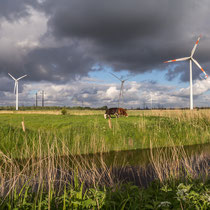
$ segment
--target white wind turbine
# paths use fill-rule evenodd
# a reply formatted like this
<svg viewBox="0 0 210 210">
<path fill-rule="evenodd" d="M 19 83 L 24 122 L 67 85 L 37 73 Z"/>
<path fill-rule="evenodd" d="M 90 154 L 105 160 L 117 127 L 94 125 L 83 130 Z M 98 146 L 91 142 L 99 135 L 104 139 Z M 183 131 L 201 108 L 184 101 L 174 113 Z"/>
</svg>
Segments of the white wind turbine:
<svg viewBox="0 0 210 210">
<path fill-rule="evenodd" d="M 189 60 L 190 62 L 190 108 L 192 111 L 193 107 L 193 89 L 192 74 L 192 60 L 198 67 L 199 68 L 200 68 L 204 75 L 204 77 L 206 80 L 208 76 L 204 70 L 200 65 L 193 57 L 195 51 L 199 41 L 201 37 L 200 35 L 198 38 L 198 39 L 195 44 L 191 52 L 191 53 L 190 57 L 187 57 L 171 60 L 164 62 L 165 63 L 180 61 L 182 61 Z"/>
<path fill-rule="evenodd" d="M 119 97 L 118 104 L 118 109 L 120 104 L 120 99 L 122 98 L 123 100 L 123 88 L 125 81 L 128 81 L 126 80 L 131 79 L 129 78 L 123 80 L 118 77 L 114 74 L 110 72 L 111 74 L 119 80 L 121 81 L 121 85 Z"/>
<path fill-rule="evenodd" d="M 150 102 L 151 110 L 152 110 L 154 106 L 155 109 L 155 104 L 157 104 L 157 100 L 156 97 L 157 99 L 157 94 L 155 93 L 150 92 L 149 96 L 151 97 L 147 100 Z"/>
<path fill-rule="evenodd" d="M 150 94 L 150 99 L 151 105 L 151 109 L 152 111 L 153 103 L 153 96 L 151 92 Z"/>
<path fill-rule="evenodd" d="M 11 78 L 15 81 L 14 90 L 15 95 L 16 93 L 16 110 L 18 110 L 18 81 L 23 78 L 27 76 L 28 75 L 25 75 L 21 77 L 20 77 L 17 79 L 15 79 L 12 75 L 8 73 Z"/>
</svg>

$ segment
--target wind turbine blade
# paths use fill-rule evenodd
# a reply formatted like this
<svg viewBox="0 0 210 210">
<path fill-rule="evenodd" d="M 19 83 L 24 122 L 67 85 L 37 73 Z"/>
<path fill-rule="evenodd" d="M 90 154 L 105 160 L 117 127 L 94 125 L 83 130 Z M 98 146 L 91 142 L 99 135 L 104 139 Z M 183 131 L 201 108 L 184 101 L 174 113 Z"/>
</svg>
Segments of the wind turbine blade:
<svg viewBox="0 0 210 210">
<path fill-rule="evenodd" d="M 204 70 L 196 60 L 192 58 L 193 62 L 198 66 L 205 75 L 207 78 L 208 76 Z"/>
<path fill-rule="evenodd" d="M 110 74 L 111 74 L 119 80 L 121 81 L 123 81 L 119 78 L 114 74 L 110 72 Z"/>
<path fill-rule="evenodd" d="M 17 79 L 17 81 L 27 76 L 28 75 L 25 75 Z"/>
<path fill-rule="evenodd" d="M 8 74 L 12 79 L 16 81 L 16 80 L 9 72 Z"/>
<path fill-rule="evenodd" d="M 123 80 L 124 82 L 132 78 L 133 76 L 129 77 L 127 79 Z"/>
<path fill-rule="evenodd" d="M 178 61 L 182 61 L 189 60 L 191 58 L 189 57 L 183 57 L 185 58 L 180 58 L 172 60 L 166 61 L 164 63 L 174 62 Z"/>
<path fill-rule="evenodd" d="M 200 35 L 197 40 L 191 52 L 191 58 L 193 56 L 196 49 L 199 41 L 201 37 L 201 35 Z"/>
</svg>

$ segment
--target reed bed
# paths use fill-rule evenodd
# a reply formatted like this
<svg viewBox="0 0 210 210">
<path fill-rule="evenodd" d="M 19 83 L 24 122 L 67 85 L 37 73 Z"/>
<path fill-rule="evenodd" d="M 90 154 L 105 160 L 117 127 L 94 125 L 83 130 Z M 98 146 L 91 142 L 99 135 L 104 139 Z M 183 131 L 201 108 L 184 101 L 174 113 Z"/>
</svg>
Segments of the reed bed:
<svg viewBox="0 0 210 210">
<path fill-rule="evenodd" d="M 133 166 L 127 165 L 126 160 L 120 165 L 114 161 L 111 165 L 107 165 L 103 158 L 102 154 L 91 160 L 81 155 L 72 155 L 68 145 L 62 144 L 62 148 L 57 146 L 56 142 L 47 144 L 47 149 L 42 143 L 42 137 L 40 134 L 37 147 L 33 147 L 33 152 L 26 147 L 19 151 L 19 157 L 15 157 L 11 154 L 6 154 L 0 151 L 0 194 L 2 205 L 9 197 L 13 201 L 18 198 L 22 200 L 26 193 L 34 195 L 33 202 L 34 206 L 39 206 L 43 195 L 47 196 L 47 205 L 49 209 L 52 204 L 53 197 L 61 198 L 67 190 L 79 190 L 82 194 L 92 188 L 97 193 L 101 188 L 103 193 L 105 189 L 111 189 L 114 193 L 124 183 L 132 183 L 139 186 L 148 186 L 151 181 L 157 180 L 161 183 L 172 182 L 175 180 L 180 180 L 183 182 L 190 180 L 201 179 L 203 184 L 209 179 L 210 155 L 202 153 L 196 156 L 188 156 L 183 147 L 158 148 L 154 154 L 152 143 L 151 146 L 151 156 L 150 163 L 144 166 Z M 95 206 L 99 209 L 100 203 Z"/>
<path fill-rule="evenodd" d="M 167 148 L 156 148 L 155 152 L 154 154 L 152 142 L 151 144 L 150 153 L 150 159 L 152 166 L 154 169 L 156 178 L 162 182 L 166 180 L 170 181 L 175 179 L 179 180 L 188 178 L 193 179 L 202 179 L 205 183 L 205 180 L 209 178 L 210 170 L 210 153 L 208 152 L 206 153 L 202 151 L 198 154 L 189 155 L 186 151 L 182 145 L 178 147 L 174 145 L 174 146 Z"/>
</svg>

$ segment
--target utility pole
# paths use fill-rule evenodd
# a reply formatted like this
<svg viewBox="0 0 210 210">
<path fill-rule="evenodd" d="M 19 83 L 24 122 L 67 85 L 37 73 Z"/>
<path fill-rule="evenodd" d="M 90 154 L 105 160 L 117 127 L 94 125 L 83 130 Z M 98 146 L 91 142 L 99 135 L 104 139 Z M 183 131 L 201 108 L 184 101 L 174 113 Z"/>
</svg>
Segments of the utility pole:
<svg viewBox="0 0 210 210">
<path fill-rule="evenodd" d="M 44 90 L 42 90 L 42 107 L 44 107 Z"/>
<path fill-rule="evenodd" d="M 153 106 L 153 101 L 152 94 L 150 94 L 151 98 L 151 111 Z"/>
<path fill-rule="evenodd" d="M 36 101 L 35 105 L 37 108 L 38 104 L 38 100 L 37 91 L 36 94 Z"/>
</svg>

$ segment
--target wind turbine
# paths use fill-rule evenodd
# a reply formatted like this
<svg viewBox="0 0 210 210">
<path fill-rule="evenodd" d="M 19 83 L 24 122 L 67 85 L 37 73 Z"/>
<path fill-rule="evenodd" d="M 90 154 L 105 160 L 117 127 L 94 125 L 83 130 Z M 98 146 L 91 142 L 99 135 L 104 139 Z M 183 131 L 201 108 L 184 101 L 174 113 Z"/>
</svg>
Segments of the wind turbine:
<svg viewBox="0 0 210 210">
<path fill-rule="evenodd" d="M 151 105 L 151 109 L 152 111 L 153 104 L 153 100 L 152 93 L 150 93 L 150 99 Z"/>
<path fill-rule="evenodd" d="M 182 61 L 189 60 L 190 62 L 190 108 L 192 111 L 193 107 L 193 88 L 192 73 L 192 60 L 198 67 L 199 68 L 200 68 L 204 75 L 204 79 L 207 79 L 208 76 L 204 70 L 200 65 L 193 57 L 195 51 L 199 41 L 201 37 L 201 35 L 200 35 L 197 40 L 191 52 L 191 53 L 190 57 L 187 57 L 171 60 L 164 62 L 165 63 L 180 61 Z"/>
<path fill-rule="evenodd" d="M 128 81 L 126 80 L 131 79 L 129 78 L 123 80 L 118 77 L 114 74 L 110 72 L 110 74 L 111 74 L 119 80 L 121 81 L 121 85 L 119 97 L 118 104 L 118 109 L 120 104 L 120 99 L 122 98 L 123 100 L 123 88 L 125 81 Z"/>
<path fill-rule="evenodd" d="M 152 110 L 154 106 L 155 109 L 155 104 L 157 104 L 157 98 L 156 100 L 157 96 L 156 98 L 157 94 L 155 93 L 150 92 L 149 96 L 151 97 L 147 100 L 150 102 L 151 110 Z"/>
<path fill-rule="evenodd" d="M 14 92 L 16 95 L 16 110 L 18 110 L 18 81 L 23 78 L 27 76 L 28 75 L 25 75 L 21 77 L 20 77 L 17 79 L 15 79 L 12 75 L 8 73 L 11 78 L 15 81 Z"/>
</svg>

